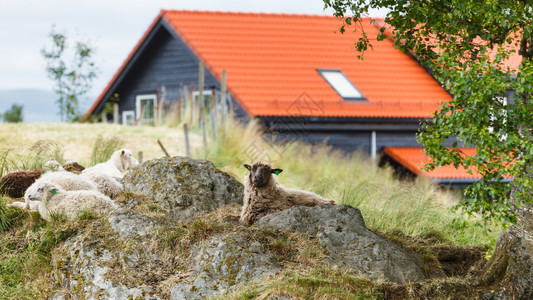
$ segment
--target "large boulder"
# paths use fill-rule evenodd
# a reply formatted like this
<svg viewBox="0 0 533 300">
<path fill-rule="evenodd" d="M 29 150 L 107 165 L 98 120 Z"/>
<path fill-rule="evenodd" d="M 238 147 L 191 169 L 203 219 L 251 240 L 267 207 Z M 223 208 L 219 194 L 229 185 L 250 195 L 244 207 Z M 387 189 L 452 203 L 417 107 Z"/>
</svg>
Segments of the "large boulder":
<svg viewBox="0 0 533 300">
<path fill-rule="evenodd" d="M 329 254 L 327 262 L 333 265 L 346 268 L 353 272 L 361 274 L 373 279 L 383 278 L 394 283 L 406 283 L 419 281 L 425 278 L 422 268 L 422 262 L 418 255 L 407 251 L 396 244 L 383 238 L 366 228 L 361 212 L 356 208 L 346 205 L 324 205 L 315 207 L 296 206 L 278 213 L 268 215 L 259 220 L 256 225 L 281 230 L 297 231 L 313 236 L 317 236 L 321 244 L 325 247 Z"/>
<path fill-rule="evenodd" d="M 197 160 L 186 157 L 179 157 L 163 158 L 150 160 L 129 171 L 122 180 L 125 191 L 141 194 L 151 198 L 166 210 L 170 218 L 186 221 L 191 221 L 197 213 L 206 213 L 226 204 L 235 203 L 242 204 L 243 196 L 243 185 L 231 176 L 217 169 L 212 162 L 204 160 Z"/>
<path fill-rule="evenodd" d="M 516 225 L 508 228 L 507 231 L 501 233 L 496 244 L 495 250 L 491 258 L 478 274 L 477 284 L 483 286 L 492 286 L 492 292 L 487 293 L 482 297 L 485 299 L 533 299 L 533 206 L 525 206 L 520 208 L 517 215 L 518 221 Z"/>
<path fill-rule="evenodd" d="M 172 291 L 171 298 L 177 300 L 184 299 L 199 300 L 207 298 L 226 291 L 233 286 L 244 283 L 251 280 L 259 279 L 269 274 L 275 273 L 281 270 L 281 268 L 277 261 L 272 255 L 256 251 L 262 247 L 256 243 L 251 243 L 241 236 L 234 233 L 217 236 L 197 246 L 193 253 L 198 253 L 194 258 L 192 262 L 194 270 L 190 276 L 183 282 L 178 284 Z"/>
</svg>

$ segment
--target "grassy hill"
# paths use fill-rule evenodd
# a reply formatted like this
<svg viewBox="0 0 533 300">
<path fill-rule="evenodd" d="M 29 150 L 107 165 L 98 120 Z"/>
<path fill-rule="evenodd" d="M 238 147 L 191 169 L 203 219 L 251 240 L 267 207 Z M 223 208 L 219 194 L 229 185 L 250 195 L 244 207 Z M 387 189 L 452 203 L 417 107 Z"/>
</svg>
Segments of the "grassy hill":
<svg viewBox="0 0 533 300">
<path fill-rule="evenodd" d="M 375 168 L 365 154 L 355 153 L 349 155 L 332 149 L 325 145 L 311 146 L 302 142 L 278 143 L 261 135 L 259 127 L 252 122 L 246 126 L 235 122 L 229 122 L 218 128 L 218 141 L 208 140 L 209 147 L 204 151 L 199 128 L 194 128 L 191 137 L 194 158 L 205 158 L 214 162 L 217 167 L 242 181 L 247 171 L 242 165 L 259 160 L 268 160 L 273 166 L 285 170 L 277 178 L 282 185 L 314 191 L 341 204 L 348 204 L 360 209 L 368 228 L 408 248 L 423 253 L 430 263 L 435 260 L 437 248 L 474 246 L 489 247 L 494 244 L 500 228 L 495 224 L 480 224 L 480 219 L 449 210 L 457 200 L 457 195 L 441 189 L 426 180 L 406 181 L 395 178 L 391 170 Z M 3 124 L 0 133 L 0 174 L 37 165 L 49 159 L 74 160 L 88 167 L 92 162 L 93 147 L 98 141 L 132 149 L 135 155 L 142 150 L 144 160 L 160 157 L 164 155 L 157 142 L 161 141 L 171 155 L 184 155 L 185 151 L 182 128 L 156 127 L 131 127 L 108 124 Z M 4 197 L 0 200 L 0 225 L 3 219 L 9 223 L 0 239 L 0 289 L 0 296 L 18 299 L 46 296 L 53 287 L 52 268 L 49 264 L 49 256 L 54 246 L 66 239 L 74 228 L 45 224 L 36 213 L 27 213 L 5 208 L 5 204 L 14 200 Z M 305 282 L 316 280 L 326 280 L 323 274 L 315 274 L 301 282 L 297 280 L 290 283 L 285 289 L 301 284 L 300 288 L 305 289 Z M 255 294 L 248 289 L 262 288 L 251 286 L 241 293 Z M 339 277 L 348 284 L 351 280 L 343 275 Z M 2 220 L 2 210 L 7 212 Z"/>
</svg>

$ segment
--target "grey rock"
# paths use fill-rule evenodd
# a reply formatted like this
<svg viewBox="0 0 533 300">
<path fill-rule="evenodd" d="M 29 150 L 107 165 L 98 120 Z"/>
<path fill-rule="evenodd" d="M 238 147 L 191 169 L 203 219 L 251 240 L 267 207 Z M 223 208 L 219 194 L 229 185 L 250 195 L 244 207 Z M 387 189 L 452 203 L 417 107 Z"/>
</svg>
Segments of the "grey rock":
<svg viewBox="0 0 533 300">
<path fill-rule="evenodd" d="M 109 229 L 109 223 L 105 221 L 99 221 L 69 240 L 61 247 L 53 251 L 52 264 L 57 271 L 56 276 L 61 285 L 68 290 L 73 291 L 76 296 L 85 299 L 126 299 L 140 297 L 149 293 L 142 286 L 136 286 L 114 279 L 118 275 L 116 271 L 111 269 L 110 265 L 120 264 L 124 266 L 135 264 L 135 260 L 137 256 L 133 241 L 121 238 L 119 234 Z"/>
<path fill-rule="evenodd" d="M 204 213 L 212 211 L 221 206 L 232 203 L 242 204 L 243 196 L 243 185 L 231 176 L 217 169 L 212 162 L 204 160 L 196 160 L 185 157 L 164 158 L 150 160 L 129 171 L 123 179 L 122 182 L 126 191 L 137 193 L 150 197 L 164 209 L 168 212 L 170 217 L 175 220 L 192 221 L 197 213 Z"/>
<path fill-rule="evenodd" d="M 296 206 L 278 213 L 268 215 L 256 222 L 257 226 L 263 226 L 280 230 L 291 230 L 309 234 L 313 236 L 317 236 L 321 244 L 325 247 L 329 254 L 327 262 L 333 265 L 346 268 L 352 271 L 366 276 L 371 279 L 383 278 L 391 282 L 402 283 L 415 282 L 424 279 L 421 260 L 416 254 L 411 253 L 394 243 L 383 238 L 366 228 L 361 212 L 357 209 L 347 205 L 323 205 L 315 207 Z"/>
<path fill-rule="evenodd" d="M 146 216 L 140 215 L 136 213 L 132 210 L 125 209 L 121 209 L 117 211 L 116 210 L 116 214 L 108 219 L 111 227 L 113 231 L 119 234 L 122 238 L 145 237 L 149 233 L 150 233 L 157 223 L 152 219 Z"/>
<path fill-rule="evenodd" d="M 233 233 L 214 237 L 196 247 L 197 254 L 194 259 L 194 271 L 184 282 L 177 284 L 171 293 L 171 299 L 204 299 L 226 291 L 232 287 L 250 280 L 259 279 L 268 274 L 279 272 L 281 269 L 275 258 L 269 254 L 255 252 L 256 245 L 247 241 L 239 235 Z"/>
<path fill-rule="evenodd" d="M 495 292 L 484 294 L 484 299 L 533 299 L 533 206 L 529 205 L 520 208 L 517 213 L 518 221 L 516 225 L 508 228 L 507 231 L 501 233 L 496 244 L 495 250 L 491 258 L 479 273 L 478 284 L 490 284 L 497 287 Z"/>
</svg>

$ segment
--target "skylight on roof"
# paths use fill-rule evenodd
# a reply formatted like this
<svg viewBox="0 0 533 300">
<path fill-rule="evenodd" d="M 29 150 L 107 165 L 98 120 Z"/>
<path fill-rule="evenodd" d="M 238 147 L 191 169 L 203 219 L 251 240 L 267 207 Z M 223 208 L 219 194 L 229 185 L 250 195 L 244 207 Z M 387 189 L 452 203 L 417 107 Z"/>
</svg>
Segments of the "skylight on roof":
<svg viewBox="0 0 533 300">
<path fill-rule="evenodd" d="M 319 69 L 318 71 L 321 75 L 331 86 L 340 96 L 346 100 L 365 100 L 364 96 L 346 76 L 339 70 L 329 70 Z"/>
</svg>

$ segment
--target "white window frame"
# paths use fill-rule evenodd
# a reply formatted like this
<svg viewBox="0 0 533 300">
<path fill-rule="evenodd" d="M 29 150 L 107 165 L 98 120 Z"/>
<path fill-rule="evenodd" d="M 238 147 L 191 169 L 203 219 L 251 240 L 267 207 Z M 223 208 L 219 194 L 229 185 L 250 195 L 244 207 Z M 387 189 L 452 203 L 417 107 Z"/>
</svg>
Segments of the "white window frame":
<svg viewBox="0 0 533 300">
<path fill-rule="evenodd" d="M 211 96 L 213 93 L 214 92 L 210 89 L 208 90 L 204 90 L 203 93 L 204 99 L 207 96 Z M 192 95 L 194 100 L 196 101 L 198 98 L 200 93 L 198 92 L 200 91 L 193 91 Z"/>
<path fill-rule="evenodd" d="M 142 94 L 136 96 L 136 114 L 137 118 L 141 118 L 142 118 L 141 113 L 142 106 L 141 105 L 141 101 L 144 100 L 153 100 L 154 107 L 153 112 L 153 124 L 145 124 L 142 119 L 139 120 L 139 123 L 143 125 L 155 125 L 157 120 L 157 95 L 155 94 Z"/>
<path fill-rule="evenodd" d="M 135 111 L 133 110 L 126 110 L 122 112 L 122 124 L 125 125 L 135 125 L 136 121 L 135 115 Z M 132 117 L 133 124 L 128 124 L 127 121 L 128 117 Z"/>
<path fill-rule="evenodd" d="M 363 94 L 350 80 L 341 70 L 337 69 L 316 69 L 323 78 L 337 93 L 341 97 L 345 100 L 367 100 Z"/>
</svg>

